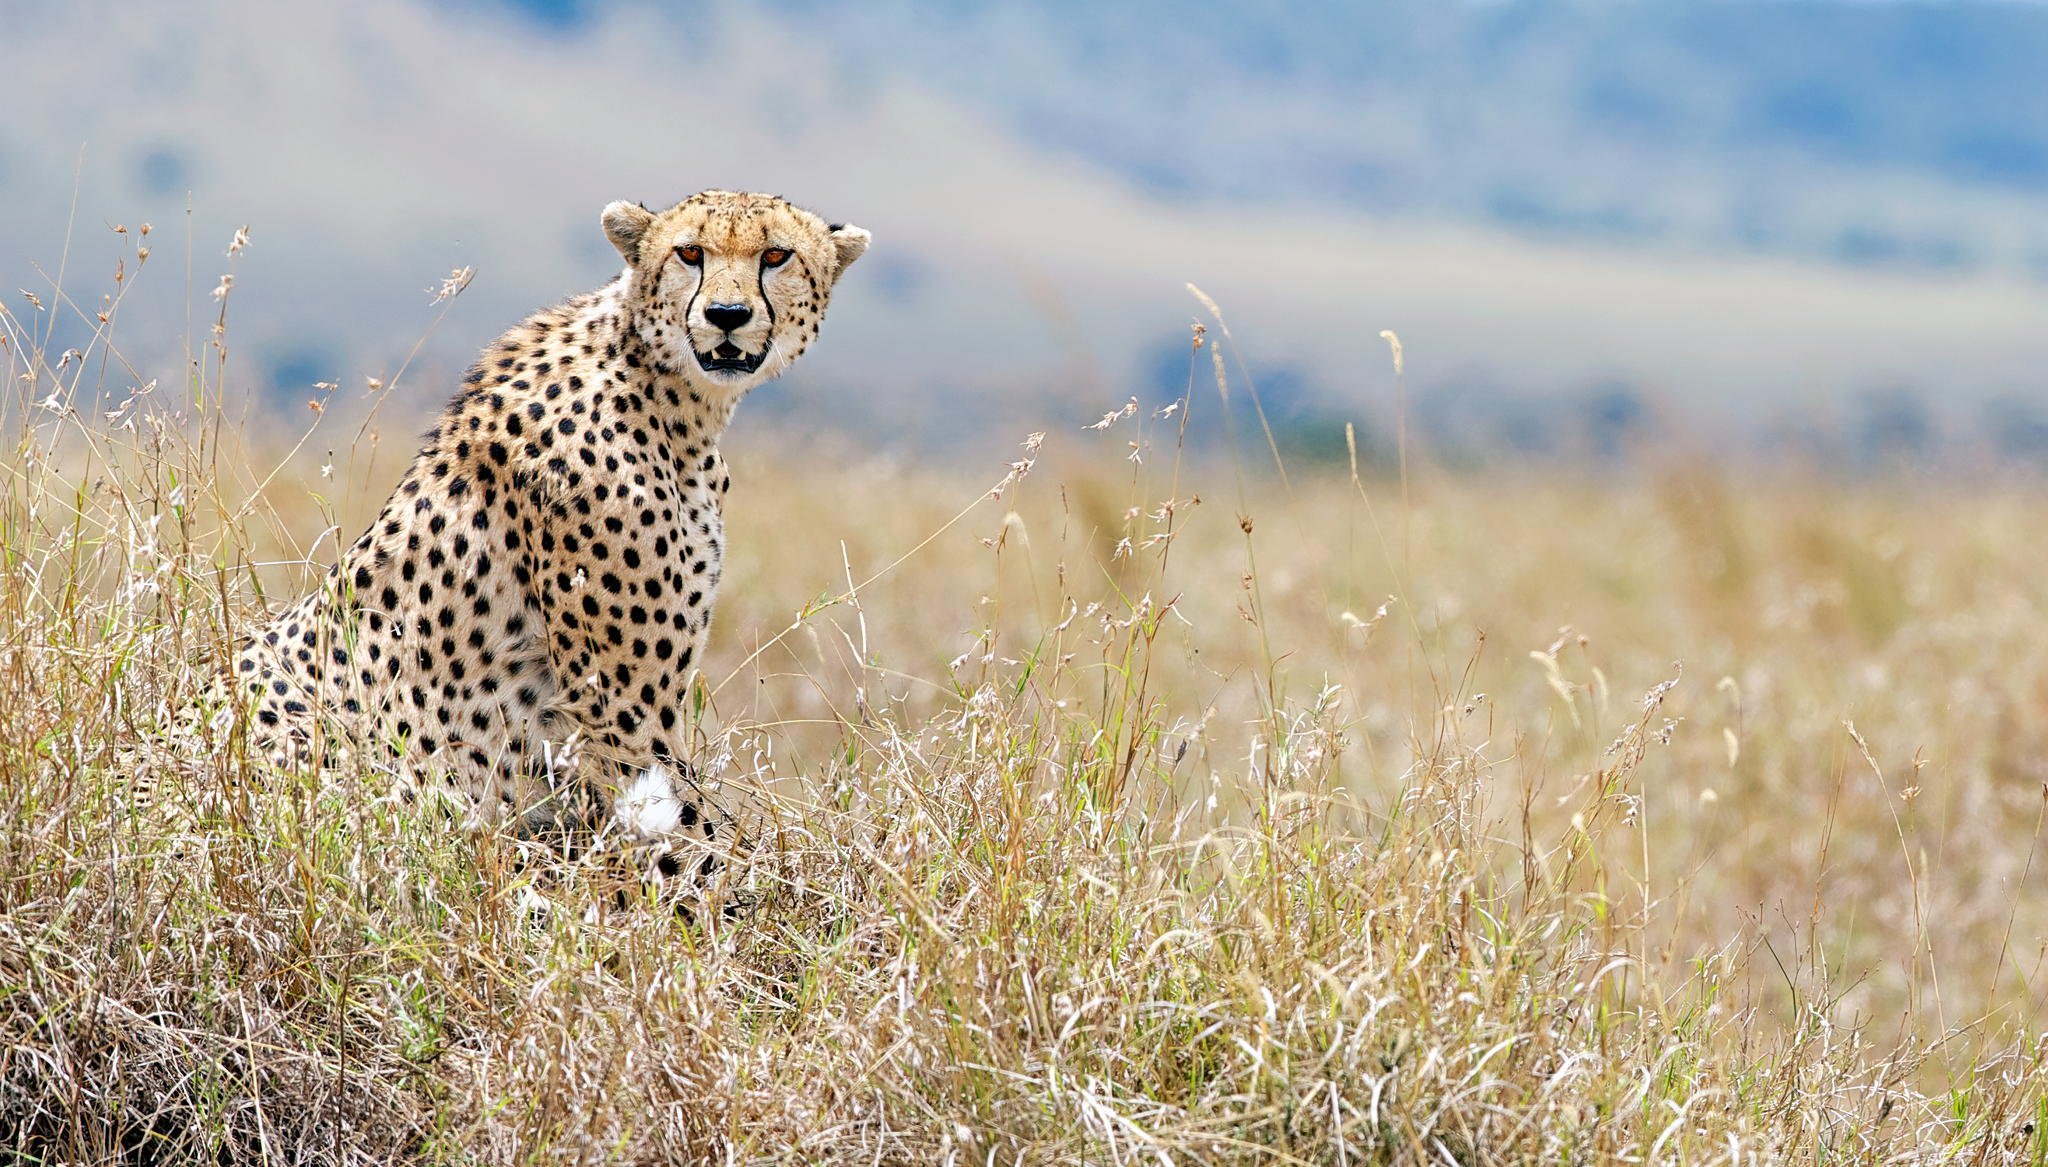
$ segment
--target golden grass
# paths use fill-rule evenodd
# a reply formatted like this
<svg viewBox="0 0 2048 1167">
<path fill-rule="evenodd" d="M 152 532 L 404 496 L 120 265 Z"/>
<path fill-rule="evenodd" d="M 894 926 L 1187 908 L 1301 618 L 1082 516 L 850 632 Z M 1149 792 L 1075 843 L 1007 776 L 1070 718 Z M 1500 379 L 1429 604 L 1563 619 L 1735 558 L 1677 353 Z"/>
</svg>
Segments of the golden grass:
<svg viewBox="0 0 2048 1167">
<path fill-rule="evenodd" d="M 2048 585 L 2033 547 L 2046 500 L 2037 491 L 1751 479 L 1702 467 L 1604 480 L 1369 475 L 1295 464 L 1282 484 L 1255 432 L 1241 461 L 1181 449 L 1220 416 L 1208 352 L 1181 413 L 1049 420 L 1028 472 L 939 470 L 748 428 L 733 433 L 732 557 L 694 716 L 698 764 L 750 818 L 752 843 L 713 894 L 739 909 L 691 916 L 617 892 L 598 861 L 519 866 L 511 844 L 384 801 L 374 773 L 268 773 L 223 733 L 178 718 L 265 596 L 288 595 L 381 498 L 404 427 L 328 416 L 295 448 L 235 434 L 224 347 L 135 404 L 107 323 L 72 361 L 48 350 L 51 313 L 7 308 L 0 557 L 0 1152 L 28 1161 L 1119 1163 L 2041 1162 L 2048 1153 L 2038 1002 L 2048 903 L 2032 886 L 2048 772 Z"/>
</svg>

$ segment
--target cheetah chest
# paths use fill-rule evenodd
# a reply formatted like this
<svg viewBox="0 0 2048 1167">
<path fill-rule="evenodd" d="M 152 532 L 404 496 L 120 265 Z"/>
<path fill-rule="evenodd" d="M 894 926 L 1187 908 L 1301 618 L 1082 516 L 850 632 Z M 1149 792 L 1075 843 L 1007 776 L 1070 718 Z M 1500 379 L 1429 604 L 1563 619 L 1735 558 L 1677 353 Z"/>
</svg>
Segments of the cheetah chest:
<svg viewBox="0 0 2048 1167">
<path fill-rule="evenodd" d="M 565 721 L 635 760 L 674 755 L 684 689 L 708 629 L 724 551 L 724 534 L 719 505 L 724 473 L 715 453 L 687 452 L 687 461 L 657 453 L 625 464 L 626 473 L 595 483 L 586 480 L 543 483 L 544 519 L 535 535 L 533 587 L 546 622 L 546 657 L 560 685 L 542 730 L 551 734 Z"/>
</svg>

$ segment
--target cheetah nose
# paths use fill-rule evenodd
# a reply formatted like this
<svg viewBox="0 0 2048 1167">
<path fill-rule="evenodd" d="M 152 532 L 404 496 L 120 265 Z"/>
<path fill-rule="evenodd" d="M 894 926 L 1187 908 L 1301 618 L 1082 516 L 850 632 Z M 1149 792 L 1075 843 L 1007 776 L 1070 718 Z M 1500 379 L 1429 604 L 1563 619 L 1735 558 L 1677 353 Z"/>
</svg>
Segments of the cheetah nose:
<svg viewBox="0 0 2048 1167">
<path fill-rule="evenodd" d="M 753 313 L 748 305 L 736 303 L 713 303 L 704 310 L 704 315 L 707 321 L 716 327 L 729 332 L 746 324 L 751 318 Z"/>
</svg>

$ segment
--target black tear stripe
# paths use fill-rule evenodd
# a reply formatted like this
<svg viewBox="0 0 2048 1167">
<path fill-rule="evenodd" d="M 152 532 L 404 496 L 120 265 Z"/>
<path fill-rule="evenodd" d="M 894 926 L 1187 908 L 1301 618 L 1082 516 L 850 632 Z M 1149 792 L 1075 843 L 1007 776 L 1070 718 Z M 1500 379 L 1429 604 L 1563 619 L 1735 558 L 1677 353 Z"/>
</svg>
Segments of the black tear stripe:
<svg viewBox="0 0 2048 1167">
<path fill-rule="evenodd" d="M 705 283 L 701 271 L 697 283 L 686 303 L 684 316 L 680 324 L 681 337 L 687 349 L 695 356 L 694 341 L 691 335 L 689 320 L 694 311 L 694 305 Z M 683 261 L 679 255 L 675 255 L 676 261 L 686 267 L 690 266 Z"/>
<path fill-rule="evenodd" d="M 762 356 L 763 362 L 772 345 L 776 319 L 774 305 L 766 290 L 765 284 L 766 274 L 769 269 L 766 263 L 764 250 L 763 256 L 757 260 L 757 289 L 767 314 L 768 328 L 765 334 L 765 341 Z"/>
</svg>

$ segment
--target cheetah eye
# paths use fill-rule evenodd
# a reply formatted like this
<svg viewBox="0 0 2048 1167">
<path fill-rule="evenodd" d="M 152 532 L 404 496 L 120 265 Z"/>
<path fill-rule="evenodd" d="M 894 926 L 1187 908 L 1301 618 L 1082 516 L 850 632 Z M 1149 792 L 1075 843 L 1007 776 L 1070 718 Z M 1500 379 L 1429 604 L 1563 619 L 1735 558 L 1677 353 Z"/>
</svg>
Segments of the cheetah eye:
<svg viewBox="0 0 2048 1167">
<path fill-rule="evenodd" d="M 703 252 L 700 246 L 692 244 L 676 247 L 676 254 L 686 265 L 697 266 L 701 264 L 703 257 Z"/>
<path fill-rule="evenodd" d="M 786 262 L 792 255 L 791 250 L 780 248 L 768 248 L 762 254 L 762 262 L 765 267 L 777 267 Z"/>
</svg>

